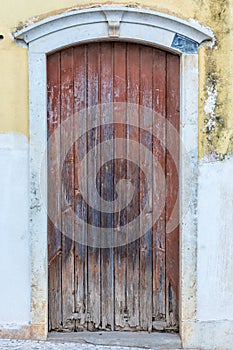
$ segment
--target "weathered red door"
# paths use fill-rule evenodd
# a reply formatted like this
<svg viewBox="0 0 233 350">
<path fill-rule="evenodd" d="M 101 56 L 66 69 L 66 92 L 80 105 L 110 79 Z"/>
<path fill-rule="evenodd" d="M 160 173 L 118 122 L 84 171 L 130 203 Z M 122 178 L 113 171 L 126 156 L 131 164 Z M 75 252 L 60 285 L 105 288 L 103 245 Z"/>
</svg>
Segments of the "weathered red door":
<svg viewBox="0 0 233 350">
<path fill-rule="evenodd" d="M 49 330 L 95 330 L 99 329 L 124 330 L 147 330 L 178 329 L 179 235 L 178 220 L 179 158 L 179 56 L 150 47 L 131 43 L 101 42 L 67 48 L 48 57 L 47 64 L 48 94 L 48 188 L 49 308 Z M 144 233 L 142 229 L 144 224 L 141 218 L 136 222 L 141 212 L 152 221 Z M 118 231 L 122 238 L 117 242 Z M 152 196 L 147 190 L 152 187 Z"/>
</svg>

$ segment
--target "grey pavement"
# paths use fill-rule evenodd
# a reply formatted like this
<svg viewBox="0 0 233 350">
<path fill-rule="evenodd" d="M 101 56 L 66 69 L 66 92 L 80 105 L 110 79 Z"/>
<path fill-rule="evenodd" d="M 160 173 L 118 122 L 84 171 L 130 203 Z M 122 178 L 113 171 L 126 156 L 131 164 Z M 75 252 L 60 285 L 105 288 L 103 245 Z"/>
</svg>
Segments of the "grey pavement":
<svg viewBox="0 0 233 350">
<path fill-rule="evenodd" d="M 75 342 L 69 342 L 47 341 L 41 341 L 19 340 L 14 340 L 0 339 L 0 349 L 3 350 L 138 350 L 143 348 L 134 347 L 110 346 L 95 345 L 91 344 Z M 159 350 L 162 348 L 155 348 Z M 179 350 L 174 348 L 172 350 Z M 165 349 L 164 347 L 161 349 Z M 171 349 L 169 346 L 169 350 Z"/>
</svg>

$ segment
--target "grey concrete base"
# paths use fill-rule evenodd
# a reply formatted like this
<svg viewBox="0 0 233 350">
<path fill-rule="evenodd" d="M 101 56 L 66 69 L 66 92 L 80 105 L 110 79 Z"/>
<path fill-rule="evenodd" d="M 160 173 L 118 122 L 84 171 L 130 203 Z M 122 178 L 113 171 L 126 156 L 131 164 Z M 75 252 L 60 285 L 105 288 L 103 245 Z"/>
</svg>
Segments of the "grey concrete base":
<svg viewBox="0 0 233 350">
<path fill-rule="evenodd" d="M 68 341 L 82 343 L 86 343 L 96 345 L 117 346 L 136 347 L 150 349 L 156 349 L 160 350 L 181 349 L 181 341 L 179 335 L 175 334 L 162 333 L 134 332 L 108 332 L 88 332 L 66 333 L 59 333 L 55 332 L 49 333 L 48 339 L 55 341 Z"/>
</svg>

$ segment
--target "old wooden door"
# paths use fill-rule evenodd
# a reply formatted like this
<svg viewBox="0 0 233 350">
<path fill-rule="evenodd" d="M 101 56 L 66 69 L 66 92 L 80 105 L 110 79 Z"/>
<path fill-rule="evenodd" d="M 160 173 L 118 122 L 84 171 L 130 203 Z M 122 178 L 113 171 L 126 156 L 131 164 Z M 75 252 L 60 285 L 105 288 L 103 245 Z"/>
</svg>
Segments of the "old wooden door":
<svg viewBox="0 0 233 350">
<path fill-rule="evenodd" d="M 150 47 L 133 43 L 111 42 L 100 42 L 71 47 L 49 55 L 47 61 L 48 97 L 48 176 L 48 211 L 52 212 L 48 220 L 49 300 L 49 330 L 66 330 L 70 331 L 87 330 L 155 330 L 178 329 L 179 240 L 178 213 L 177 209 L 179 186 L 179 137 L 179 56 Z M 157 213 L 156 202 L 148 195 L 146 183 L 158 186 L 157 168 L 151 164 L 154 156 L 165 179 L 160 184 L 164 197 L 164 205 L 157 218 L 146 232 L 139 234 L 140 224 L 134 227 L 135 239 L 120 245 L 100 245 L 80 240 L 81 236 L 92 237 L 93 242 L 100 233 L 100 227 L 121 231 L 140 214 L 146 201 L 151 201 L 151 209 L 145 214 Z M 92 167 L 95 184 L 99 197 L 104 199 L 111 206 L 119 195 L 127 197 L 127 184 L 122 184 L 123 191 L 117 187 L 122 179 L 130 182 L 133 193 L 130 202 L 121 211 L 104 209 L 94 210 L 95 202 L 92 195 L 90 172 L 85 175 L 85 168 L 80 177 L 79 167 L 88 153 L 92 158 L 86 161 L 86 167 Z M 141 168 L 145 162 L 141 152 L 145 147 L 153 157 L 146 159 L 148 171 L 147 179 Z M 129 122 L 129 107 L 132 103 L 134 110 L 135 123 Z M 87 196 L 83 198 L 80 181 L 87 184 Z M 75 225 L 75 216 L 90 225 L 84 226 Z M 112 124 L 106 118 L 106 111 L 112 111 Z M 121 122 L 114 120 L 119 105 Z M 146 108 L 150 116 L 146 121 L 142 108 Z M 168 224 L 172 214 L 174 225 Z M 105 158 L 110 151 L 113 159 Z M 70 208 L 75 215 L 68 215 Z M 111 140 L 112 147 L 106 147 Z M 79 134 L 80 128 L 86 132 Z M 60 127 L 65 121 L 67 126 Z M 122 141 L 131 140 L 128 144 Z M 61 179 L 57 178 L 60 171 Z M 51 137 L 56 132 L 56 138 Z"/>
</svg>

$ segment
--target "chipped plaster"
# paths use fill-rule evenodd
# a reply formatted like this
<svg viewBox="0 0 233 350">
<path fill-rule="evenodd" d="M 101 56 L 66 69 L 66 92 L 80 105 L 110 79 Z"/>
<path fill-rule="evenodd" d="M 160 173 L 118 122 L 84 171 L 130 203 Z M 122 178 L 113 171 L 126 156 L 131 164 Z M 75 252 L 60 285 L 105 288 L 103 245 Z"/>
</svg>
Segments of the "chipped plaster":
<svg viewBox="0 0 233 350">
<path fill-rule="evenodd" d="M 233 19 L 231 15 L 232 1 L 199 0 L 197 4 L 205 14 L 204 22 L 209 24 L 215 35 L 216 42 L 212 47 L 204 47 L 200 49 L 199 63 L 200 67 L 199 114 L 199 157 L 201 158 L 208 154 L 216 154 L 216 160 L 223 160 L 227 154 L 231 154 L 233 150 L 232 139 L 232 134 L 233 120 L 231 110 L 233 90 L 232 87 L 233 83 L 232 66 L 232 62 L 233 43 L 231 39 L 232 35 Z M 200 10 L 195 12 L 195 18 L 200 18 Z"/>
</svg>

